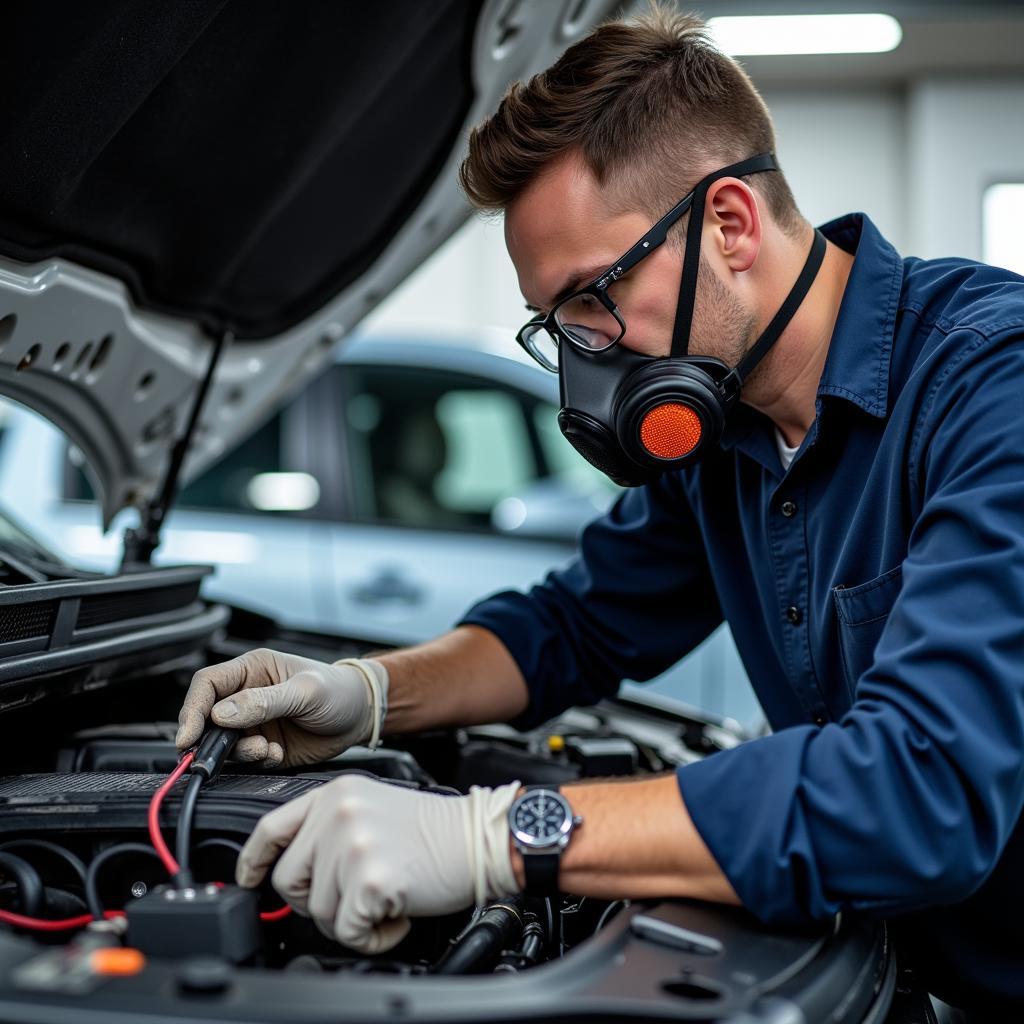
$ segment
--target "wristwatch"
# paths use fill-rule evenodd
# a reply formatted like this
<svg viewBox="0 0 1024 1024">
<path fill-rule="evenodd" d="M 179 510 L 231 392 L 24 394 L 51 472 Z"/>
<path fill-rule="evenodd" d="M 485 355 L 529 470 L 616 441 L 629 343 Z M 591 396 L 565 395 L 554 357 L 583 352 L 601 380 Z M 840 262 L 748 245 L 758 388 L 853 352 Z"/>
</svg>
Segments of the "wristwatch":
<svg viewBox="0 0 1024 1024">
<path fill-rule="evenodd" d="M 509 825 L 515 847 L 523 857 L 525 880 L 525 890 L 528 895 L 549 896 L 558 894 L 558 879 L 561 854 L 567 846 L 575 828 L 582 824 L 583 818 L 574 815 L 568 801 L 556 788 L 540 785 L 525 787 L 525 792 L 514 801 L 508 812 Z"/>
</svg>

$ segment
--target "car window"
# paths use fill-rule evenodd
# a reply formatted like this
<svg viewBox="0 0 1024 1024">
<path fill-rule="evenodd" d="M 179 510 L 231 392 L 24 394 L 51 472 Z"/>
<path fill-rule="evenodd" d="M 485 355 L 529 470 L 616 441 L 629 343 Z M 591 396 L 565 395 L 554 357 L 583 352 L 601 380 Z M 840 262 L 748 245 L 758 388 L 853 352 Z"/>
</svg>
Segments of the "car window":
<svg viewBox="0 0 1024 1024">
<path fill-rule="evenodd" d="M 351 365 L 340 376 L 346 396 L 346 414 L 352 478 L 350 500 L 353 519 L 358 521 L 391 523 L 418 527 L 490 529 L 493 507 L 506 496 L 523 488 L 545 471 L 531 424 L 533 397 L 477 377 L 434 369 Z"/>
<path fill-rule="evenodd" d="M 531 447 L 523 405 L 511 395 L 491 388 L 463 389 L 450 390 L 436 402 L 435 415 L 445 440 L 448 459 L 433 484 L 437 499 L 447 508 L 477 515 L 490 513 L 496 503 L 511 492 L 521 488 L 537 475 L 537 467 Z"/>
</svg>

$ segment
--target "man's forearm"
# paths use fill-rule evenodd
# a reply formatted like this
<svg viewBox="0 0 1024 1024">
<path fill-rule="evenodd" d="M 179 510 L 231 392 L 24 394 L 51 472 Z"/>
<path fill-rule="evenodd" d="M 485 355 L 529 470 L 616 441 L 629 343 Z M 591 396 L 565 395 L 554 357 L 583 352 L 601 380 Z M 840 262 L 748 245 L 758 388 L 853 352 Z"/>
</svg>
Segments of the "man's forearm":
<svg viewBox="0 0 1024 1024">
<path fill-rule="evenodd" d="M 567 785 L 560 788 L 575 813 L 584 819 L 562 857 L 559 884 L 564 892 L 607 899 L 682 896 L 738 905 L 739 899 L 694 826 L 680 794 L 675 775 L 637 781 Z M 521 886 L 524 882 L 522 856 L 513 850 L 513 869 Z"/>
<path fill-rule="evenodd" d="M 376 656 L 389 673 L 388 711 L 384 726 L 385 733 L 404 733 L 439 727 L 478 724 L 510 720 L 525 711 L 529 699 L 526 684 L 516 663 L 503 644 L 488 630 L 475 626 L 461 626 L 449 633 L 422 645 Z"/>
</svg>

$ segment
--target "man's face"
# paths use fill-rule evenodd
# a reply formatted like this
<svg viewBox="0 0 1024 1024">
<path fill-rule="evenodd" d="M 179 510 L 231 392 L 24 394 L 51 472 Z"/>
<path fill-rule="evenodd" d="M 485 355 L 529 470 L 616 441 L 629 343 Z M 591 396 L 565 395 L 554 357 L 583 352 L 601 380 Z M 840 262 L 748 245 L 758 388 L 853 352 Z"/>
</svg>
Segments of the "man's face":
<svg viewBox="0 0 1024 1024">
<path fill-rule="evenodd" d="M 648 230 L 656 218 L 641 211 L 622 211 L 607 187 L 602 187 L 588 168 L 576 157 L 566 157 L 549 166 L 507 209 L 505 219 L 505 242 L 518 275 L 520 288 L 530 311 L 548 311 L 559 299 L 587 283 L 608 268 Z M 615 284 L 615 299 L 627 329 L 620 343 L 641 354 L 664 357 L 670 352 L 682 267 L 682 253 L 670 242 L 659 247 Z M 702 255 L 689 353 L 715 356 L 732 365 L 737 362 L 750 341 L 751 319 Z"/>
</svg>

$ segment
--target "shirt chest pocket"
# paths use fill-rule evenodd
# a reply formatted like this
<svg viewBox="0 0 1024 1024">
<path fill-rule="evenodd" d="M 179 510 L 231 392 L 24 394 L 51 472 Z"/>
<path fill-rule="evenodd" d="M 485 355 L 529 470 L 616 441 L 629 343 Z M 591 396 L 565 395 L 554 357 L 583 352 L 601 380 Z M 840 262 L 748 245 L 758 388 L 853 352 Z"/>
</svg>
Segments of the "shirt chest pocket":
<svg viewBox="0 0 1024 1024">
<path fill-rule="evenodd" d="M 902 568 L 898 566 L 872 580 L 853 587 L 837 587 L 833 589 L 833 598 L 837 615 L 840 650 L 847 687 L 851 701 L 855 700 L 855 687 L 859 678 L 872 664 L 877 644 L 902 584 Z"/>
</svg>

